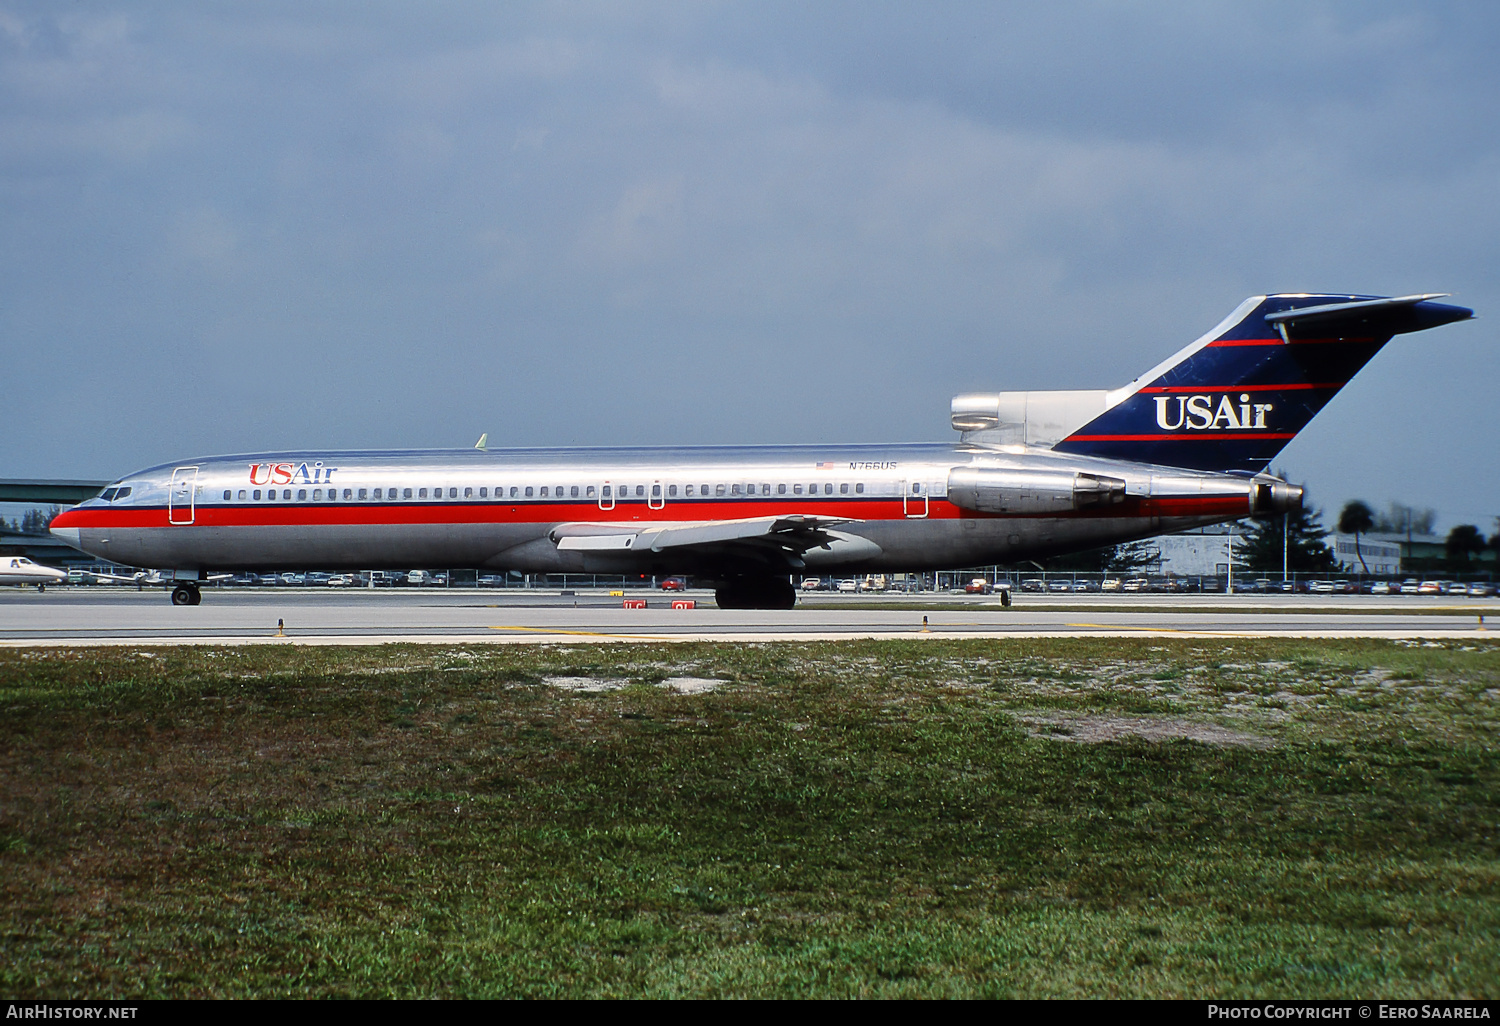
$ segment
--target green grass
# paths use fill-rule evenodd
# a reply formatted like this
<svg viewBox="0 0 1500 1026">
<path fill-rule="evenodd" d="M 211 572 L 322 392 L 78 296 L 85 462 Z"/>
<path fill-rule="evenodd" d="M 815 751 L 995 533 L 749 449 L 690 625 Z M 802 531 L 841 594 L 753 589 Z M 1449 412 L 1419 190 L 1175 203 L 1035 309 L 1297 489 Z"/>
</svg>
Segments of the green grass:
<svg viewBox="0 0 1500 1026">
<path fill-rule="evenodd" d="M 1240 640 L 1106 639 L 948 642 L 937 640 L 801 645 L 0 650 L 0 991 L 15 997 L 330 996 L 1345 996 L 1497 997 L 1500 959 L 1500 643 Z M 658 684 L 684 674 L 724 681 L 710 693 L 674 694 Z M 617 689 L 570 692 L 547 677 L 592 677 Z"/>
</svg>

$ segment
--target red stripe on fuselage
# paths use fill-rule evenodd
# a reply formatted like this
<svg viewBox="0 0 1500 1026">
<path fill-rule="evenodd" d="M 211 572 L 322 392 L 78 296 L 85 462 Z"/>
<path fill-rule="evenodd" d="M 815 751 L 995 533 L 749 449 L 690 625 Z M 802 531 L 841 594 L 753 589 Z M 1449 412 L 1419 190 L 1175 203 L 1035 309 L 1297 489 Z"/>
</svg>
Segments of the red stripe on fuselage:
<svg viewBox="0 0 1500 1026">
<path fill-rule="evenodd" d="M 52 521 L 54 527 L 93 530 L 128 529 L 167 529 L 185 531 L 200 527 L 432 526 L 472 524 L 547 524 L 570 522 L 647 525 L 657 522 L 692 523 L 804 514 L 878 522 L 897 522 L 924 517 L 906 515 L 901 501 L 886 498 L 860 501 L 670 504 L 660 510 L 628 503 L 604 510 L 593 504 L 460 504 L 446 505 L 390 504 L 294 504 L 197 507 L 193 524 L 168 524 L 166 507 L 73 509 L 60 514 Z M 1039 517 L 1185 516 L 1239 511 L 1248 507 L 1248 495 L 1136 498 L 1112 506 L 1042 515 L 982 513 L 963 509 L 941 498 L 929 501 L 926 519 L 1030 519 Z M 921 502 L 911 502 L 908 507 L 914 514 L 923 511 Z M 1098 436 L 1107 439 L 1132 436 Z"/>
<path fill-rule="evenodd" d="M 882 498 L 858 500 L 674 503 L 655 509 L 639 503 L 617 503 L 613 508 L 603 509 L 594 502 L 566 503 L 474 503 L 428 504 L 396 502 L 386 503 L 278 503 L 197 506 L 192 526 L 266 526 L 507 524 L 578 522 L 632 523 L 713 521 L 799 514 L 879 520 L 905 520 L 901 499 Z M 58 515 L 52 526 L 89 529 L 168 526 L 166 507 L 74 509 Z M 932 500 L 929 517 L 959 517 L 961 510 L 941 500 Z M 922 511 L 921 499 L 909 503 L 914 513 Z"/>
</svg>

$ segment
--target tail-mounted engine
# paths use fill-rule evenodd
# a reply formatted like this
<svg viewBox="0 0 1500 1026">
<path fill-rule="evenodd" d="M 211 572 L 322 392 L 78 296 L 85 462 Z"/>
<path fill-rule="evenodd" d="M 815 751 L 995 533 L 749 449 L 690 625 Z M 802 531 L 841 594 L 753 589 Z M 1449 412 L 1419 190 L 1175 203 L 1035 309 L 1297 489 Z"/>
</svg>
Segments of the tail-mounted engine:
<svg viewBox="0 0 1500 1026">
<path fill-rule="evenodd" d="M 1303 502 L 1304 489 L 1277 478 L 1266 476 L 1258 476 L 1252 481 L 1251 504 L 1252 515 L 1258 517 L 1270 517 L 1300 509 Z"/>
<path fill-rule="evenodd" d="M 1055 470 L 1030 470 L 976 467 L 960 467 L 950 470 L 948 481 L 948 499 L 960 507 L 981 512 L 1028 514 L 1060 513 L 1106 506 L 1124 501 L 1126 491 L 1126 481 L 1096 474 Z"/>
</svg>

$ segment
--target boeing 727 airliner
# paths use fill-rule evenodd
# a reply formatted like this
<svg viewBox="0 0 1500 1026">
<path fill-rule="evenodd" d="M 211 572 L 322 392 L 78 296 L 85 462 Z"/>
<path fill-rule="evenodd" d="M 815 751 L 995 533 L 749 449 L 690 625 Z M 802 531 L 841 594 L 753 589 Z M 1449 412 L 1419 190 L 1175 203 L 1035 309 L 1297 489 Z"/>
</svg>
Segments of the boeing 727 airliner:
<svg viewBox="0 0 1500 1026">
<path fill-rule="evenodd" d="M 123 564 L 165 568 L 176 604 L 196 604 L 209 571 L 292 569 L 386 569 L 439 566 L 521 571 L 690 575 L 715 582 L 720 607 L 791 608 L 796 595 L 788 576 L 806 569 L 844 573 L 932 570 L 1028 560 L 1246 517 L 1278 514 L 1300 506 L 1302 490 L 1266 473 L 1271 460 L 1391 337 L 1469 318 L 1473 311 L 1433 301 L 1442 295 L 1391 297 L 1298 294 L 1250 297 L 1213 330 L 1128 385 L 1114 390 L 968 393 L 951 401 L 958 443 L 938 444 L 256 453 L 180 460 L 132 474 L 53 520 L 51 532 L 89 553 Z"/>
</svg>

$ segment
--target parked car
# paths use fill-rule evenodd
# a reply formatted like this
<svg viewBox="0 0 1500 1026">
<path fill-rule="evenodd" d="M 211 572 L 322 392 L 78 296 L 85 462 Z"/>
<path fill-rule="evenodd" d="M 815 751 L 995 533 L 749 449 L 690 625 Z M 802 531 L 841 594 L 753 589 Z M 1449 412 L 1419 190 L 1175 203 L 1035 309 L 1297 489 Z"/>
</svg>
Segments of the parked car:
<svg viewBox="0 0 1500 1026">
<path fill-rule="evenodd" d="M 504 585 L 505 581 L 504 575 L 498 574 L 485 574 L 479 576 L 476 583 L 480 587 L 500 587 Z"/>
<path fill-rule="evenodd" d="M 1406 579 L 1401 583 L 1400 590 L 1400 594 L 1418 594 L 1420 591 L 1420 583 L 1415 579 Z"/>
<path fill-rule="evenodd" d="M 1118 578 L 1105 578 L 1100 585 L 1101 591 L 1108 592 L 1119 592 L 1122 588 L 1122 581 Z"/>
<path fill-rule="evenodd" d="M 823 587 L 823 583 L 820 578 L 812 577 L 803 579 L 800 586 L 803 591 L 815 591 L 819 590 Z"/>
<path fill-rule="evenodd" d="M 1370 594 L 1379 595 L 1388 595 L 1394 593 L 1399 593 L 1399 584 L 1394 584 L 1387 581 L 1378 581 L 1372 583 L 1370 587 Z"/>
<path fill-rule="evenodd" d="M 1020 586 L 1022 591 L 1031 592 L 1042 592 L 1046 591 L 1046 585 L 1041 579 L 1028 579 L 1022 581 Z"/>
<path fill-rule="evenodd" d="M 329 587 L 348 587 L 356 585 L 356 581 L 353 576 L 346 574 L 338 574 L 330 576 L 326 584 Z"/>
<path fill-rule="evenodd" d="M 1474 582 L 1469 585 L 1466 594 L 1470 597 L 1489 597 L 1496 595 L 1496 586 L 1490 583 L 1480 582 Z"/>
<path fill-rule="evenodd" d="M 1443 594 L 1456 595 L 1466 595 L 1468 590 L 1468 585 L 1464 582 L 1445 582 Z"/>
<path fill-rule="evenodd" d="M 1434 580 L 1420 582 L 1417 590 L 1417 594 L 1422 595 L 1433 595 L 1442 594 L 1444 589 L 1443 582 Z"/>
<path fill-rule="evenodd" d="M 1331 594 L 1336 592 L 1338 588 L 1334 581 L 1323 580 L 1313 580 L 1308 583 L 1308 591 L 1315 594 Z"/>
<path fill-rule="evenodd" d="M 687 590 L 688 584 L 685 578 L 678 576 L 663 578 L 659 585 L 660 589 L 664 591 L 672 591 L 681 592 Z"/>
<path fill-rule="evenodd" d="M 857 583 L 852 579 L 844 579 L 837 581 L 836 590 L 842 593 L 852 593 L 857 591 Z"/>
<path fill-rule="evenodd" d="M 964 588 L 964 592 L 970 594 L 990 594 L 992 589 L 990 583 L 987 579 L 980 577 L 976 577 L 966 584 Z"/>
<path fill-rule="evenodd" d="M 1149 579 L 1142 577 L 1137 577 L 1125 580 L 1122 586 L 1122 591 L 1127 592 L 1141 592 L 1146 591 L 1149 587 Z"/>
</svg>

